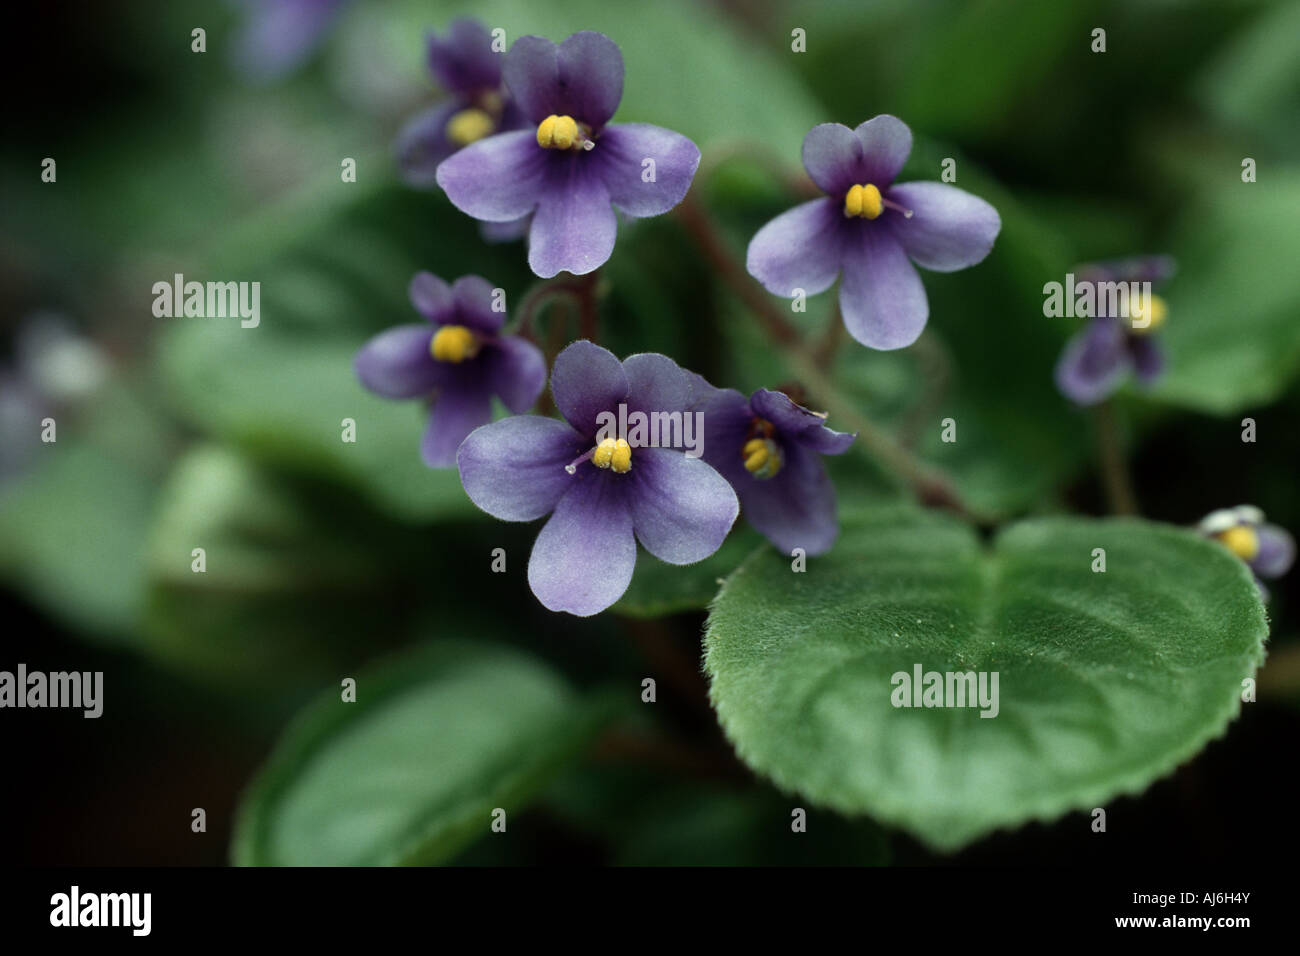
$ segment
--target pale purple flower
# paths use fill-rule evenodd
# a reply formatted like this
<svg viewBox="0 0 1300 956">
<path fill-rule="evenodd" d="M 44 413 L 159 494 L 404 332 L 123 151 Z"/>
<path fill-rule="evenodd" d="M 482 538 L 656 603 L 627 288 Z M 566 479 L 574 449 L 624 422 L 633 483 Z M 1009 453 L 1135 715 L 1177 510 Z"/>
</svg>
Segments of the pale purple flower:
<svg viewBox="0 0 1300 956">
<path fill-rule="evenodd" d="M 398 134 L 395 150 L 402 179 L 411 186 L 434 187 L 436 169 L 441 162 L 459 149 L 496 133 L 519 128 L 523 120 L 504 88 L 502 81 L 504 53 L 493 50 L 493 39 L 487 28 L 475 20 L 461 18 L 450 25 L 444 38 L 430 32 L 426 39 L 428 68 L 438 86 L 448 94 L 447 98 L 412 118 Z"/>
<path fill-rule="evenodd" d="M 552 394 L 563 420 L 536 416 L 509 417 L 475 430 L 461 446 L 457 459 L 464 488 L 474 504 L 499 520 L 530 521 L 550 514 L 531 551 L 527 575 L 532 591 L 546 608 L 588 617 L 609 607 L 625 592 L 633 575 L 638 541 L 654 556 L 671 564 L 691 564 L 709 556 L 722 544 L 738 513 L 737 497 L 728 482 L 702 459 L 689 457 L 682 448 L 632 445 L 624 435 L 610 435 L 605 414 L 617 417 L 621 403 L 629 421 L 635 413 L 687 413 L 699 403 L 702 381 L 659 353 L 636 354 L 620 362 L 612 353 L 583 339 L 568 346 L 555 360 L 551 381 Z"/>
<path fill-rule="evenodd" d="M 236 35 L 232 47 L 232 53 L 236 67 L 251 79 L 264 82 L 279 79 L 291 73 L 310 57 L 335 21 L 340 11 L 351 0 L 237 0 L 247 11 L 241 31 Z"/>
<path fill-rule="evenodd" d="M 744 516 L 769 541 L 786 554 L 800 547 L 808 556 L 823 553 L 831 547 L 838 533 L 835 492 L 821 459 L 823 455 L 838 455 L 847 451 L 856 436 L 826 428 L 826 418 L 799 405 L 782 392 L 760 389 L 748 399 L 734 389 L 717 390 L 701 406 L 705 416 L 704 459 L 728 480 L 739 496 Z"/>
<path fill-rule="evenodd" d="M 683 200 L 699 162 L 699 150 L 689 139 L 667 129 L 643 123 L 608 125 L 621 99 L 624 68 L 619 46 L 602 34 L 581 31 L 557 45 L 541 37 L 525 36 L 514 43 L 506 57 L 503 78 L 530 128 L 490 136 L 455 153 L 438 167 L 436 179 L 456 207 L 484 222 L 508 222 L 532 214 L 528 235 L 530 268 L 539 276 L 551 277 L 563 270 L 586 275 L 609 259 L 616 237 L 616 208 L 628 217 L 639 218 L 663 214 Z"/>
<path fill-rule="evenodd" d="M 477 275 L 458 278 L 452 285 L 425 271 L 414 276 L 409 291 L 413 307 L 426 319 L 425 323 L 397 326 L 375 336 L 360 351 L 355 360 L 356 375 L 367 389 L 383 397 L 400 399 L 423 398 L 431 401 L 431 417 L 421 444 L 422 459 L 431 467 L 454 466 L 457 448 L 472 430 L 492 419 L 491 399 L 495 394 L 511 412 L 522 413 L 533 405 L 546 382 L 545 358 L 537 347 L 520 337 L 500 333 L 507 314 L 495 309 L 494 287 Z"/>
<path fill-rule="evenodd" d="M 1093 405 L 1112 395 L 1131 374 L 1141 386 L 1149 386 L 1164 370 L 1164 355 L 1154 334 L 1163 322 L 1166 310 L 1162 300 L 1153 295 L 1140 311 L 1139 327 L 1134 327 L 1134 315 L 1124 316 L 1098 314 L 1067 343 L 1055 370 L 1056 385 L 1064 395 L 1080 405 Z M 1176 266 L 1169 256 L 1148 256 L 1090 264 L 1077 268 L 1076 285 L 1110 283 L 1160 283 L 1173 274 Z M 1104 297 L 1094 293 L 1094 303 L 1105 308 Z"/>
<path fill-rule="evenodd" d="M 1196 528 L 1200 533 L 1221 543 L 1251 568 L 1265 600 L 1269 595 L 1262 579 L 1280 577 L 1290 569 L 1295 557 L 1295 542 L 1290 533 L 1279 526 L 1266 523 L 1264 514 L 1259 508 L 1249 505 L 1240 505 L 1233 508 L 1216 510 L 1205 516 Z"/>
<path fill-rule="evenodd" d="M 881 114 L 853 129 L 835 123 L 816 125 L 803 140 L 802 157 L 806 172 L 827 196 L 798 205 L 765 225 L 753 238 L 747 252 L 747 270 L 773 294 L 790 298 L 824 292 L 840 276 L 839 304 L 847 330 L 858 342 L 884 351 L 909 346 L 920 335 L 928 318 L 928 300 L 914 263 L 932 271 L 951 272 L 971 266 L 986 258 L 1001 228 L 998 213 L 989 203 L 951 185 L 934 182 L 893 183 L 911 151 L 912 134 L 898 118 Z"/>
</svg>

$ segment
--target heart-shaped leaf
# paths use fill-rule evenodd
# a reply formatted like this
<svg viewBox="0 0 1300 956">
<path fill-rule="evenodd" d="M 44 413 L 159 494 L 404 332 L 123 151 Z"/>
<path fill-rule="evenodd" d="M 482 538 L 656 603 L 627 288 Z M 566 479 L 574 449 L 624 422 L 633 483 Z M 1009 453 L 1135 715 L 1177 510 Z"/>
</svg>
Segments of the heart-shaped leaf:
<svg viewBox="0 0 1300 956">
<path fill-rule="evenodd" d="M 906 829 L 938 849 L 954 849 L 994 829 L 1102 805 L 1116 795 L 1140 791 L 1222 733 L 1239 708 L 1243 682 L 1261 662 L 1268 624 L 1247 568 L 1221 547 L 1190 532 L 1139 520 L 1036 519 L 1011 526 L 985 551 L 972 530 L 951 518 L 901 509 L 853 516 L 835 549 L 796 575 L 786 559 L 759 552 L 728 579 L 711 609 L 705 662 L 719 719 L 742 759 L 783 787 L 846 813 L 864 813 Z M 901 697 L 916 702 L 897 674 L 912 679 L 918 666 L 923 673 L 984 675 L 989 706 L 954 706 L 959 681 L 942 681 L 948 706 L 895 706 Z"/>
<path fill-rule="evenodd" d="M 445 860 L 478 836 L 489 834 L 495 808 L 505 809 L 507 829 L 526 799 L 589 738 L 604 710 L 576 694 L 551 668 L 517 650 L 489 644 L 443 642 L 356 676 L 356 702 L 343 702 L 339 690 L 331 690 L 292 727 L 244 799 L 234 843 L 234 860 L 243 865 L 427 865 Z"/>
</svg>

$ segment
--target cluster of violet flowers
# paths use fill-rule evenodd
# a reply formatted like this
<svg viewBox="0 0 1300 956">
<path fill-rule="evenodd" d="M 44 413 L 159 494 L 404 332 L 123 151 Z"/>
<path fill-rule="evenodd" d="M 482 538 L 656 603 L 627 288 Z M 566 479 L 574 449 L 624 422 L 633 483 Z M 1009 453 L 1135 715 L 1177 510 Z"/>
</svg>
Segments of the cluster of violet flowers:
<svg viewBox="0 0 1300 956">
<path fill-rule="evenodd" d="M 551 394 L 560 418 L 528 414 L 546 385 L 546 360 L 534 343 L 507 331 L 503 299 L 483 277 L 465 276 L 450 283 L 424 271 L 412 280 L 409 298 L 425 321 L 393 328 L 368 341 L 355 360 L 357 376 L 376 395 L 431 404 L 420 454 L 431 468 L 457 466 L 463 486 L 475 505 L 500 520 L 526 522 L 549 516 L 536 539 L 527 569 L 530 588 L 546 608 L 588 617 L 615 604 L 631 583 L 638 545 L 665 563 L 696 563 L 717 551 L 742 509 L 750 524 L 784 552 L 825 553 L 838 533 L 835 493 L 822 458 L 846 452 L 857 436 L 829 429 L 824 415 L 801 406 L 782 392 L 762 388 L 748 396 L 714 386 L 662 354 L 644 353 L 622 359 L 584 338 L 563 348 L 550 369 Z M 485 240 L 526 238 L 529 268 L 540 277 L 590 274 L 611 258 L 620 214 L 631 220 L 666 214 L 686 197 L 701 158 L 695 143 L 676 132 L 646 123 L 611 123 L 623 94 L 624 66 L 619 46 L 599 32 L 577 32 L 558 45 L 538 36 L 523 36 L 504 54 L 493 51 L 489 31 L 471 20 L 453 22 L 445 38 L 428 37 L 428 68 L 449 97 L 410 121 L 397 138 L 397 161 L 408 184 L 440 187 L 455 206 L 481 223 Z M 944 273 L 970 267 L 987 257 L 1002 225 L 992 205 L 951 185 L 934 182 L 895 183 L 913 145 L 910 129 L 894 116 L 881 115 L 852 128 L 830 122 L 813 127 L 802 142 L 803 165 L 824 196 L 797 206 L 766 224 L 749 243 L 746 268 L 768 291 L 787 298 L 819 294 L 840 279 L 838 305 L 852 338 L 874 349 L 902 349 L 917 340 L 928 320 L 928 300 L 915 266 Z M 1063 390 L 1084 402 L 1109 387 L 1129 368 L 1153 375 L 1149 347 L 1117 335 L 1110 317 L 1068 348 L 1059 375 Z M 700 458 L 680 448 L 638 446 L 604 426 L 621 409 L 626 413 L 701 415 L 704 425 Z M 492 422 L 493 395 L 513 414 Z"/>
</svg>

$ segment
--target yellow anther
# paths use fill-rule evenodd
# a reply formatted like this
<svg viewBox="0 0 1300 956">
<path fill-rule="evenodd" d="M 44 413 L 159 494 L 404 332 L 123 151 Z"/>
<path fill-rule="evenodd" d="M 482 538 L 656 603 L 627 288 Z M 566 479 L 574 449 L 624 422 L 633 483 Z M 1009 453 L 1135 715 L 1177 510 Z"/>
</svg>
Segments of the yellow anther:
<svg viewBox="0 0 1300 956">
<path fill-rule="evenodd" d="M 1258 554 L 1259 548 L 1258 536 L 1254 528 L 1247 525 L 1239 525 L 1228 529 L 1217 536 L 1220 541 L 1231 551 L 1243 560 L 1250 561 Z"/>
<path fill-rule="evenodd" d="M 874 220 L 883 212 L 883 199 L 878 188 L 874 184 L 852 185 L 845 197 L 844 212 L 845 217 L 858 217 Z"/>
<path fill-rule="evenodd" d="M 617 473 L 627 473 L 631 468 L 631 448 L 627 441 L 619 438 L 612 453 L 610 468 Z"/>
<path fill-rule="evenodd" d="M 1152 332 L 1162 325 L 1167 316 L 1167 305 L 1161 297 L 1152 294 L 1145 299 L 1141 297 L 1131 305 L 1132 316 L 1131 323 L 1133 331 L 1140 334 Z"/>
<path fill-rule="evenodd" d="M 631 468 L 631 446 L 623 439 L 604 438 L 600 441 L 592 454 L 592 462 L 596 467 L 604 469 L 611 469 L 617 473 L 627 473 Z"/>
<path fill-rule="evenodd" d="M 781 470 L 782 462 L 779 448 L 773 440 L 766 438 L 750 438 L 743 447 L 742 452 L 745 468 L 758 479 L 766 479 L 774 476 Z"/>
<path fill-rule="evenodd" d="M 448 121 L 445 128 L 448 139 L 460 146 L 466 146 L 491 134 L 495 128 L 495 123 L 486 111 L 476 108 L 468 108 L 455 113 Z"/>
<path fill-rule="evenodd" d="M 480 342 L 468 328 L 455 325 L 445 325 L 438 329 L 431 341 L 430 351 L 434 359 L 445 362 L 459 363 L 477 354 Z"/>
<path fill-rule="evenodd" d="M 537 139 L 538 145 L 544 148 L 551 148 L 565 150 L 570 149 L 579 140 L 579 132 L 578 125 L 572 117 L 565 115 L 556 115 L 552 114 L 544 119 L 537 128 Z"/>
</svg>

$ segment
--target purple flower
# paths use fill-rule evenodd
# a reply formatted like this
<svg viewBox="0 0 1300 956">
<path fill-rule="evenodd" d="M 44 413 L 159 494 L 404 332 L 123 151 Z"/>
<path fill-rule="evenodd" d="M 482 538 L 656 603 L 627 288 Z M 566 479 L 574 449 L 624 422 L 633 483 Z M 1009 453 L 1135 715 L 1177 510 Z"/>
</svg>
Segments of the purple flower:
<svg viewBox="0 0 1300 956">
<path fill-rule="evenodd" d="M 737 493 L 748 521 L 784 553 L 800 547 L 811 556 L 829 550 L 838 533 L 835 493 L 820 456 L 845 453 L 856 436 L 835 431 L 825 426 L 825 417 L 800 406 L 783 393 L 760 388 L 748 400 L 736 390 L 717 390 L 702 406 L 705 418 L 704 459 L 728 480 Z"/>
<path fill-rule="evenodd" d="M 1175 267 L 1172 259 L 1166 256 L 1149 256 L 1079 266 L 1076 286 L 1091 290 L 1097 313 L 1066 345 L 1055 371 L 1056 382 L 1061 392 L 1079 405 L 1093 405 L 1110 396 L 1131 373 L 1143 387 L 1150 385 L 1164 369 L 1164 356 L 1153 334 L 1164 322 L 1168 310 L 1164 301 L 1156 295 L 1139 296 L 1140 305 L 1117 309 L 1110 303 L 1130 303 L 1129 283 L 1159 283 L 1171 276 Z M 1123 284 L 1123 297 L 1098 291 L 1106 283 Z M 1129 315 L 1110 314 L 1117 311 L 1128 311 Z"/>
<path fill-rule="evenodd" d="M 521 413 L 531 407 L 544 387 L 546 375 L 545 359 L 536 346 L 516 336 L 500 334 L 506 313 L 494 310 L 494 289 L 483 277 L 463 276 L 450 285 L 426 271 L 415 275 L 408 291 L 414 308 L 431 324 L 399 325 L 375 336 L 359 352 L 355 360 L 356 375 L 367 389 L 384 397 L 400 399 L 426 397 L 432 401 L 431 418 L 421 444 L 422 458 L 431 467 L 453 466 L 458 446 L 473 429 L 491 420 L 491 398 L 495 393 L 512 413 Z"/>
<path fill-rule="evenodd" d="M 895 117 L 881 114 L 853 129 L 836 123 L 816 125 L 803 140 L 802 155 L 805 170 L 827 197 L 803 203 L 766 224 L 752 239 L 747 254 L 747 270 L 772 293 L 786 297 L 820 294 L 842 275 L 838 302 L 848 331 L 860 343 L 883 351 L 913 344 L 926 324 L 929 308 L 924 288 L 913 263 L 934 271 L 951 272 L 979 263 L 989 253 L 1002 224 L 993 206 L 953 186 L 932 182 L 892 184 L 911 151 L 912 136 L 908 127 Z"/>
<path fill-rule="evenodd" d="M 1240 505 L 1234 508 L 1217 510 L 1204 517 L 1196 528 L 1200 533 L 1220 542 L 1250 567 L 1266 601 L 1268 592 L 1261 579 L 1280 577 L 1290 569 L 1295 557 L 1295 542 L 1289 532 L 1276 525 L 1264 523 L 1264 514 L 1260 509 L 1249 505 Z"/>
<path fill-rule="evenodd" d="M 457 208 L 485 222 L 508 222 L 533 213 L 528 235 L 530 268 L 539 276 L 552 277 L 563 269 L 575 274 L 589 273 L 609 259 L 617 233 L 614 206 L 631 218 L 660 215 L 682 201 L 701 158 L 696 145 L 678 133 L 644 123 L 607 125 L 621 99 L 624 69 L 620 49 L 608 37 L 592 31 L 572 35 L 558 46 L 541 37 L 525 36 L 516 41 L 505 58 L 504 81 L 531 128 L 490 136 L 452 155 L 439 166 L 435 177 Z"/>
<path fill-rule="evenodd" d="M 248 12 L 241 33 L 236 37 L 232 49 L 236 66 L 249 77 L 264 82 L 282 78 L 297 69 L 315 50 L 348 0 L 240 0 Z"/>
<path fill-rule="evenodd" d="M 417 187 L 433 187 L 437 165 L 457 150 L 496 133 L 519 128 L 523 118 L 502 87 L 502 65 L 505 55 L 492 49 L 493 37 L 483 25 L 474 20 L 460 19 L 450 24 L 445 39 L 431 33 L 427 37 L 427 66 L 438 85 L 449 94 L 448 98 L 411 119 L 399 133 L 395 147 L 400 171 L 404 182 Z"/>
<path fill-rule="evenodd" d="M 464 488 L 477 507 L 506 521 L 529 521 L 551 514 L 537 538 L 529 560 L 528 579 L 532 591 L 548 609 L 587 617 L 608 608 L 626 591 L 634 569 L 637 540 L 655 557 L 672 564 L 691 564 L 707 557 L 719 548 L 739 512 L 735 491 L 711 466 L 667 442 L 648 442 L 637 421 L 667 420 L 677 413 L 680 422 L 693 421 L 702 381 L 661 354 L 634 354 L 621 363 L 612 353 L 583 339 L 568 346 L 555 360 L 550 387 L 563 420 L 534 416 L 510 417 L 475 430 L 461 446 L 457 459 Z"/>
</svg>

